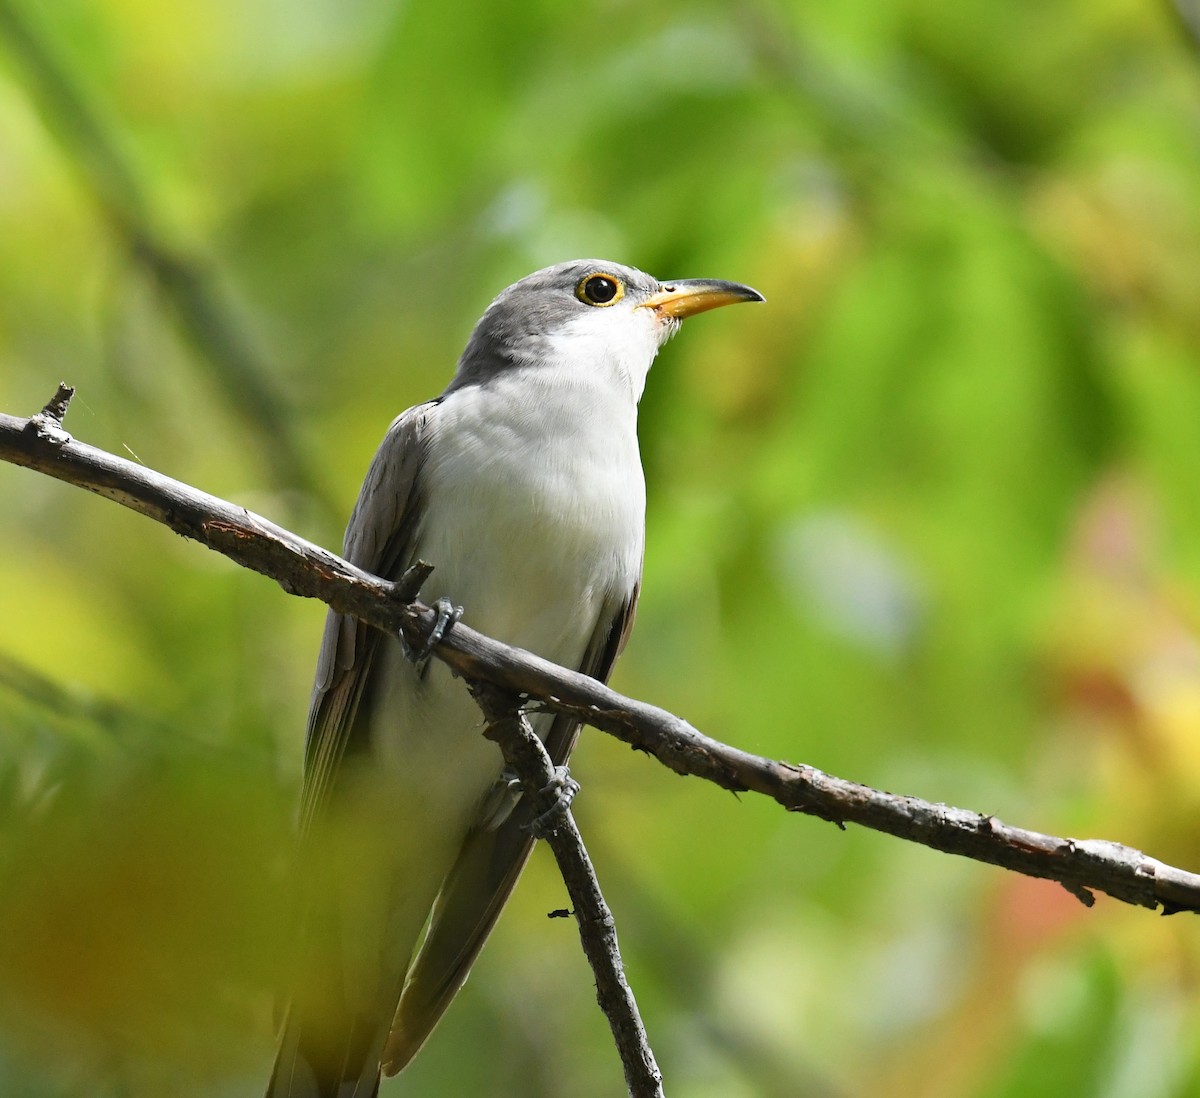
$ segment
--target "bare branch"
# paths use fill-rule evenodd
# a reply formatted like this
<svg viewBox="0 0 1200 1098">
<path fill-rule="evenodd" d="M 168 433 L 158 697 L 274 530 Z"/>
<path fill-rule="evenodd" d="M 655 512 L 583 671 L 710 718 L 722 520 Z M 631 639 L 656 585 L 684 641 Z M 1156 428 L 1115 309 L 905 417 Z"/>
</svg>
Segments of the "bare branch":
<svg viewBox="0 0 1200 1098">
<path fill-rule="evenodd" d="M 595 680 L 479 634 L 460 621 L 435 648 L 435 654 L 467 680 L 489 682 L 509 693 L 526 696 L 547 709 L 572 715 L 652 755 L 675 772 L 700 777 L 733 791 L 752 791 L 769 796 L 786 808 L 843 825 L 851 822 L 944 851 L 1060 883 L 1087 903 L 1095 890 L 1129 903 L 1166 912 L 1200 911 L 1200 876 L 1165 864 L 1134 849 L 1109 841 L 1060 838 L 1006 825 L 993 816 L 889 793 L 823 773 L 817 769 L 756 756 L 709 738 L 670 712 L 620 695 Z M 436 618 L 433 611 L 419 602 L 406 602 L 412 583 L 392 583 L 366 573 L 333 554 L 248 511 L 115 456 L 77 442 L 43 417 L 24 420 L 0 414 L 0 459 L 32 468 L 120 502 L 276 580 L 289 593 L 313 597 L 388 632 L 403 631 L 411 646 L 419 648 Z"/>
<path fill-rule="evenodd" d="M 663 1098 L 662 1077 L 654 1057 L 632 991 L 626 979 L 617 941 L 615 922 L 601 892 L 593 866 L 569 807 L 562 807 L 560 820 L 543 836 L 552 849 L 572 903 L 583 949 L 595 976 L 597 1000 L 609 1023 L 625 1072 L 630 1098 Z M 557 805 L 543 803 L 553 799 L 555 772 L 552 761 L 514 697 L 486 682 L 471 683 L 471 691 L 489 724 L 484 734 L 500 746 L 507 765 L 519 776 L 525 796 L 540 810 L 555 812 Z"/>
</svg>

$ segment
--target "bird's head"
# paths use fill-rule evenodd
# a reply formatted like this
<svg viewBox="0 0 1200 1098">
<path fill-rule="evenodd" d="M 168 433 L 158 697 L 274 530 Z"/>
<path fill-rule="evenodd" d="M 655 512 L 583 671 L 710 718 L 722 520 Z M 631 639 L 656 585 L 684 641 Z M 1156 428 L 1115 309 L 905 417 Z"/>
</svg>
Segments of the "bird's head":
<svg viewBox="0 0 1200 1098">
<path fill-rule="evenodd" d="M 565 368 L 573 372 L 607 370 L 628 381 L 637 400 L 656 352 L 677 331 L 683 318 L 728 304 L 765 300 L 757 291 L 739 283 L 707 279 L 679 280 L 664 283 L 635 268 L 605 260 L 585 259 L 553 265 L 523 278 L 500 293 L 477 324 L 460 362 L 452 388 L 481 383 L 510 368 Z"/>
</svg>

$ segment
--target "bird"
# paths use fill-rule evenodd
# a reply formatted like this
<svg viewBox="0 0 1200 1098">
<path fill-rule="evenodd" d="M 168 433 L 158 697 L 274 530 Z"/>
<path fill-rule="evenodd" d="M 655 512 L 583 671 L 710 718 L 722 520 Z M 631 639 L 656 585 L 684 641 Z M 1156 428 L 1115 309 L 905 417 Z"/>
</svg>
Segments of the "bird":
<svg viewBox="0 0 1200 1098">
<path fill-rule="evenodd" d="M 584 258 L 541 269 L 501 291 L 475 326 L 443 394 L 405 411 L 392 422 L 367 472 L 345 533 L 343 554 L 352 564 L 393 580 L 420 560 L 433 564 L 432 583 L 462 606 L 472 628 L 605 682 L 631 631 L 641 583 L 646 501 L 636 415 L 652 361 L 685 318 L 721 306 L 765 299 L 741 283 L 710 279 L 661 282 L 633 266 Z M 415 1056 L 461 987 L 513 888 L 534 844 L 530 817 L 467 689 L 441 662 L 341 613 L 327 613 L 309 711 L 300 815 L 303 873 L 295 965 L 267 1098 L 370 1098 Z M 536 713 L 533 724 L 556 766 L 564 766 L 579 734 L 577 720 Z"/>
</svg>

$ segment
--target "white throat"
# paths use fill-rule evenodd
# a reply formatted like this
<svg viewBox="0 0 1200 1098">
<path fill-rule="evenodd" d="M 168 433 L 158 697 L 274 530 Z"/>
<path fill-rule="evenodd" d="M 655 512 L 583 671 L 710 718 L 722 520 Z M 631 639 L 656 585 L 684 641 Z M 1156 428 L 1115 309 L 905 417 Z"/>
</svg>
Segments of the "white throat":
<svg viewBox="0 0 1200 1098">
<path fill-rule="evenodd" d="M 636 405 L 643 393 L 648 373 L 659 348 L 673 333 L 677 325 L 663 322 L 649 311 L 619 306 L 611 310 L 596 309 L 580 315 L 548 336 L 543 347 L 551 361 L 550 369 L 569 371 L 574 374 L 591 374 L 589 378 L 580 377 L 580 383 L 609 381 Z"/>
</svg>

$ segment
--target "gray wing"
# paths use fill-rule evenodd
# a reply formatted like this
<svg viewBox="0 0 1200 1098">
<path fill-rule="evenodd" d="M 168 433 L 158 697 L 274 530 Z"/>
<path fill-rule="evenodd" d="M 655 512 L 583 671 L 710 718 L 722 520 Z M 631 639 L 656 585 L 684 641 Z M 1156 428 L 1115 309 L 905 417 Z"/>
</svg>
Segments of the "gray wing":
<svg viewBox="0 0 1200 1098">
<path fill-rule="evenodd" d="M 329 892 L 336 898 L 338 883 L 323 878 L 311 884 L 325 899 L 306 910 L 306 925 L 299 945 L 297 982 L 292 994 L 268 1091 L 269 1098 L 312 1098 L 317 1095 L 353 1093 L 361 1098 L 377 1093 L 379 1070 L 376 1048 L 391 1002 L 382 1007 L 383 1017 L 369 1017 L 348 1002 L 361 976 L 346 972 L 337 903 L 329 901 Z M 341 764 L 348 754 L 365 748 L 370 729 L 366 711 L 360 707 L 379 650 L 391 638 L 332 610 L 327 617 L 309 713 L 301 823 L 307 840 L 320 848 L 319 826 L 337 792 Z M 410 409 L 393 422 L 371 464 L 347 528 L 343 553 L 356 566 L 389 578 L 400 575 L 414 553 L 422 504 L 420 475 L 436 401 Z"/>
<path fill-rule="evenodd" d="M 428 933 L 410 970 L 383 1056 L 384 1073 L 395 1075 L 415 1056 L 468 976 L 470 968 L 493 927 L 532 850 L 533 840 L 527 827 L 533 811 L 523 798 L 503 824 L 492 830 L 478 829 L 469 836 L 434 906 Z M 637 583 L 602 616 L 579 670 L 605 682 L 632 629 L 640 587 Z M 577 740 L 580 724 L 575 720 L 558 715 L 544 737 L 548 752 L 556 765 L 564 765 Z"/>
<path fill-rule="evenodd" d="M 342 554 L 353 564 L 387 579 L 397 579 L 411 563 L 418 532 L 421 491 L 419 472 L 426 452 L 430 415 L 439 402 L 434 400 L 407 410 L 392 423 L 370 466 L 347 528 Z M 332 611 L 327 616 L 309 711 L 301 815 L 302 827 L 307 828 L 327 796 L 341 759 L 368 730 L 358 719 L 360 702 L 379 646 L 389 640 L 382 633 L 348 616 Z"/>
</svg>

